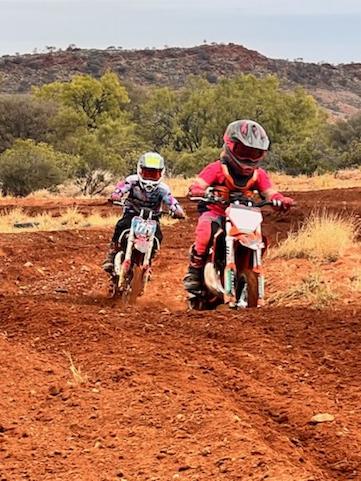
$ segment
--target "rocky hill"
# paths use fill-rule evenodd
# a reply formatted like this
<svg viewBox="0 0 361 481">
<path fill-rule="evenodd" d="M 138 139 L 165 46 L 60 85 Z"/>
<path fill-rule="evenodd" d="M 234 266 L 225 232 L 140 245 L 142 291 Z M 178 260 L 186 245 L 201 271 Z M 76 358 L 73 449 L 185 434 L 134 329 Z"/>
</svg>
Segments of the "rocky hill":
<svg viewBox="0 0 361 481">
<path fill-rule="evenodd" d="M 51 51 L 47 53 L 18 55 L 14 56 L 5 55 L 0 58 L 0 91 L 9 93 L 29 91 L 31 85 L 40 85 L 58 80 L 63 81 L 70 79 L 75 74 L 90 74 L 98 77 L 108 69 L 116 72 L 123 81 L 144 85 L 168 85 L 179 88 L 190 74 L 203 75 L 211 82 L 216 82 L 219 78 L 232 76 L 241 73 L 250 73 L 260 76 L 271 73 L 279 75 L 285 88 L 302 85 L 316 97 L 319 102 L 335 116 L 348 116 L 361 109 L 361 63 L 332 65 L 327 63 L 306 63 L 301 60 L 293 61 L 268 58 L 257 52 L 235 44 L 214 44 L 187 48 L 177 48 L 134 50 L 125 50 L 111 47 L 105 50 L 92 49 L 88 50 L 71 47 L 64 51 Z"/>
</svg>

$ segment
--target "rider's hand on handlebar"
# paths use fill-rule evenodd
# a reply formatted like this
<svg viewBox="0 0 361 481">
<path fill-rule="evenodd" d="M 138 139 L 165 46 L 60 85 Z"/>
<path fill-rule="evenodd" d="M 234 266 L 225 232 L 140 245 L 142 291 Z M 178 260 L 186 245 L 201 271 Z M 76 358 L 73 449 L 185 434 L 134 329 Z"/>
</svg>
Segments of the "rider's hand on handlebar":
<svg viewBox="0 0 361 481">
<path fill-rule="evenodd" d="M 113 202 L 113 201 L 120 202 L 122 199 L 123 195 L 116 192 L 114 192 L 111 194 L 110 201 Z"/>
<path fill-rule="evenodd" d="M 195 182 L 190 186 L 188 194 L 188 197 L 203 197 L 205 194 L 205 190 L 202 186 Z"/>
<path fill-rule="evenodd" d="M 228 188 L 223 186 L 212 186 L 207 188 L 205 196 L 207 198 L 210 200 L 221 203 L 226 204 L 229 202 L 230 197 L 230 193 Z"/>
<path fill-rule="evenodd" d="M 173 210 L 169 210 L 169 214 L 172 218 L 179 219 L 185 219 L 185 214 L 183 210 L 178 208 L 179 209 Z"/>
<path fill-rule="evenodd" d="M 203 197 L 211 200 L 214 200 L 214 187 L 210 186 L 211 187 L 208 187 L 205 191 L 203 195 L 205 196 Z"/>
<path fill-rule="evenodd" d="M 277 194 L 274 194 L 270 200 L 271 200 L 273 204 L 273 208 L 278 211 L 285 212 L 287 212 L 292 206 L 296 205 L 296 202 L 291 197 L 287 197 L 280 193 L 275 193 Z"/>
<path fill-rule="evenodd" d="M 185 219 L 185 217 L 184 213 L 180 213 L 172 212 L 171 215 L 172 218 L 177 219 L 181 219 L 179 220 Z"/>
</svg>

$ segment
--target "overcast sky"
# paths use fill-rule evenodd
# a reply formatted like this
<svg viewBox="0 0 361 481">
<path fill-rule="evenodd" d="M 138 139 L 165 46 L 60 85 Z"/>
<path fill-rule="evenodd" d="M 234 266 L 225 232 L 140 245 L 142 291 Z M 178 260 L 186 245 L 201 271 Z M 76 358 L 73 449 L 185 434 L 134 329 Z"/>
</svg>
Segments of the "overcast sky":
<svg viewBox="0 0 361 481">
<path fill-rule="evenodd" d="M 303 58 L 307 61 L 327 61 L 337 63 L 342 62 L 361 61 L 361 0 L 303 0 L 296 3 L 289 0 L 100 0 L 0 0 L 0 55 L 21 52 L 44 51 L 46 46 L 65 48 L 71 43 L 83 48 L 105 48 L 109 46 L 121 46 L 125 48 L 134 48 L 174 46 L 190 46 L 202 44 L 204 40 L 208 42 L 231 42 L 238 43 L 273 58 Z"/>
</svg>

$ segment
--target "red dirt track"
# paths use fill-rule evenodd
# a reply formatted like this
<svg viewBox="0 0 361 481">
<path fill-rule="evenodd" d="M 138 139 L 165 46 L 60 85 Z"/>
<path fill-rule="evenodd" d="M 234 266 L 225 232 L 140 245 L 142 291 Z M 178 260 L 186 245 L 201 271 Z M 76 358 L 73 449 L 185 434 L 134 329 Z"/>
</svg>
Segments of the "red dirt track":
<svg viewBox="0 0 361 481">
<path fill-rule="evenodd" d="M 69 481 L 209 481 L 235 480 L 266 481 L 341 481 L 361 480 L 361 299 L 331 309 L 317 310 L 307 307 L 269 307 L 240 311 L 188 312 L 181 280 L 185 271 L 196 218 L 194 205 L 186 204 L 189 220 L 164 229 L 164 242 L 146 294 L 135 307 L 126 307 L 106 297 L 108 279 L 100 267 L 111 233 L 111 229 L 12 234 L 0 234 L 1 279 L 0 305 L 0 481 Z M 299 204 L 293 214 L 281 217 L 273 213 L 266 213 L 264 228 L 273 241 L 282 237 L 315 207 L 327 206 L 333 210 L 361 215 L 360 189 L 295 194 Z M 32 212 L 45 209 L 57 213 L 66 204 L 42 205 L 32 199 L 25 208 Z M 335 421 L 311 424 L 311 417 L 319 412 L 332 414 Z M 99 201 L 79 207 L 83 211 L 106 210 Z M 77 382 L 71 371 L 71 360 L 85 382 Z M 2 200 L 0 209 L 11 207 Z"/>
</svg>

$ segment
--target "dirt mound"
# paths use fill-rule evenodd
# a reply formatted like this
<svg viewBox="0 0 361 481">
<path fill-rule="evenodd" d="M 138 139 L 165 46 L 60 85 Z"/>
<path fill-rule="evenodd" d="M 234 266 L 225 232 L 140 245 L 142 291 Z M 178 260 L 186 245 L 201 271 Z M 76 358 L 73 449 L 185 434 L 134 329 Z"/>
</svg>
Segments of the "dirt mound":
<svg viewBox="0 0 361 481">
<path fill-rule="evenodd" d="M 361 479 L 361 446 L 359 397 L 361 303 L 355 296 L 351 305 L 320 311 L 304 307 L 282 307 L 236 312 L 227 310 L 195 314 L 187 310 L 181 279 L 185 270 L 196 217 L 194 205 L 186 204 L 190 222 L 164 228 L 165 240 L 146 294 L 135 308 L 126 307 L 106 297 L 107 278 L 99 268 L 111 234 L 110 230 L 92 230 L 0 235 L 2 287 L 0 293 L 0 420 L 0 479 L 112 481 L 221 480 L 320 481 Z M 280 217 L 273 213 L 266 214 L 265 228 L 274 242 L 299 222 L 318 203 L 344 212 L 344 203 L 360 214 L 359 192 L 351 191 L 297 194 L 299 205 L 292 216 Z M 331 421 L 318 423 L 311 418 L 319 413 L 332 415 Z M 42 208 L 33 204 L 29 209 Z"/>
</svg>

